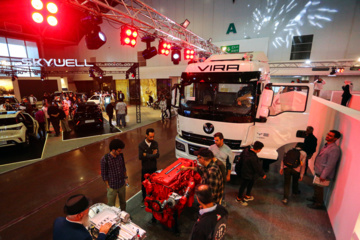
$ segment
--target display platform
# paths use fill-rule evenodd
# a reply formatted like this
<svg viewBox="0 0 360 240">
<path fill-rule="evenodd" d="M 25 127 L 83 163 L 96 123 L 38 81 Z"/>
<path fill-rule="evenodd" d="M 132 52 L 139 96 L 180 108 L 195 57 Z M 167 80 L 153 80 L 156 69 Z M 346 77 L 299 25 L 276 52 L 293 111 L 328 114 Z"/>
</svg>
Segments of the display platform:
<svg viewBox="0 0 360 240">
<path fill-rule="evenodd" d="M 26 147 L 22 146 L 17 146 L 1 147 L 0 150 L 0 165 L 8 164 L 10 163 L 26 161 L 36 159 L 40 159 L 42 156 L 43 150 L 45 145 L 45 141 L 41 141 L 40 139 L 31 138 L 30 145 Z"/>
<path fill-rule="evenodd" d="M 80 130 L 74 131 L 73 122 L 71 121 L 70 120 L 69 125 L 72 130 L 71 132 L 63 132 L 63 141 L 69 140 L 73 140 L 75 139 L 88 137 L 100 135 L 115 133 L 117 133 L 121 132 L 121 130 L 115 126 L 111 127 L 110 127 L 109 123 L 105 118 L 104 121 L 104 127 L 103 129 L 99 129 L 94 126 L 84 126 L 79 129 Z"/>
</svg>

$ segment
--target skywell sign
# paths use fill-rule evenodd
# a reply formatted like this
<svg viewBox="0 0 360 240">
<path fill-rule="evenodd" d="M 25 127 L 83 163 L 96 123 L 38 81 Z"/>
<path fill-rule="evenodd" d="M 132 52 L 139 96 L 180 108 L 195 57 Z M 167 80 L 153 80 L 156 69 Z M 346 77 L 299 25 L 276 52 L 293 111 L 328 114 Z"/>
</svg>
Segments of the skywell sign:
<svg viewBox="0 0 360 240">
<path fill-rule="evenodd" d="M 75 59 L 47 59 L 49 60 L 42 58 L 38 59 L 28 58 L 24 58 L 23 60 L 22 58 L 21 63 L 14 64 L 17 66 L 28 67 L 91 67 L 95 66 L 87 63 L 86 59 L 84 59 L 84 63 L 82 64 Z"/>
</svg>

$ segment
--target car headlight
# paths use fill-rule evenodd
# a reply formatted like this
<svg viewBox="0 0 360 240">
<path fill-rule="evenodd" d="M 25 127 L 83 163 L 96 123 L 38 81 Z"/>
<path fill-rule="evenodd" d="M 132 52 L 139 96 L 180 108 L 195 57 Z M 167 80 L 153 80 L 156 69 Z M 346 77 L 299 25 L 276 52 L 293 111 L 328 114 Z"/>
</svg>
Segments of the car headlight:
<svg viewBox="0 0 360 240">
<path fill-rule="evenodd" d="M 177 141 L 176 142 L 176 149 L 180 150 L 181 151 L 185 152 L 185 145 Z"/>
</svg>

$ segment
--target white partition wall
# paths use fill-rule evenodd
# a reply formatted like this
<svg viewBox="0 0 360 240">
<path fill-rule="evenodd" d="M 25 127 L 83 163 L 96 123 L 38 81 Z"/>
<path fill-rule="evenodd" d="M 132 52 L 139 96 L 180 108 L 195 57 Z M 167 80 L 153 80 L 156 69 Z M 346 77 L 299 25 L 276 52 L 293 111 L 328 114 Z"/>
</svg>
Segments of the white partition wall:
<svg viewBox="0 0 360 240">
<path fill-rule="evenodd" d="M 338 104 L 321 99 L 322 98 L 313 97 L 309 121 L 309 125 L 314 127 L 314 133 L 318 140 L 318 152 L 320 147 L 323 147 L 325 143 L 324 137 L 328 131 L 334 129 L 340 131 L 343 135 L 341 139 L 337 142 L 340 146 L 342 153 L 340 163 L 338 167 L 336 178 L 325 192 L 325 200 L 327 207 L 330 220 L 337 239 L 351 239 L 355 230 L 355 226 L 359 228 L 359 224 L 356 225 L 360 211 L 359 196 L 360 198 L 360 189 L 359 185 L 360 181 L 360 154 L 359 150 L 360 134 L 360 111 L 358 111 L 344 107 Z M 310 162 L 309 166 L 313 167 L 313 162 Z M 355 231 L 359 233 L 359 229 Z"/>
</svg>

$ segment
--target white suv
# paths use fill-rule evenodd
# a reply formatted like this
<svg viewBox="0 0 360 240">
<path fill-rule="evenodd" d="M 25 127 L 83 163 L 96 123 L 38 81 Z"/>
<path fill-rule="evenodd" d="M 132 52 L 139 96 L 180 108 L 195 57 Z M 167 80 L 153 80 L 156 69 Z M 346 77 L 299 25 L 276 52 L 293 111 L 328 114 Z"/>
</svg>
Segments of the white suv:
<svg viewBox="0 0 360 240">
<path fill-rule="evenodd" d="M 26 113 L 19 111 L 0 111 L 0 147 L 2 147 L 20 144 L 27 146 L 30 144 L 30 137 L 32 136 L 36 137 L 38 132 L 39 126 L 38 122 L 30 115 Z"/>
</svg>

